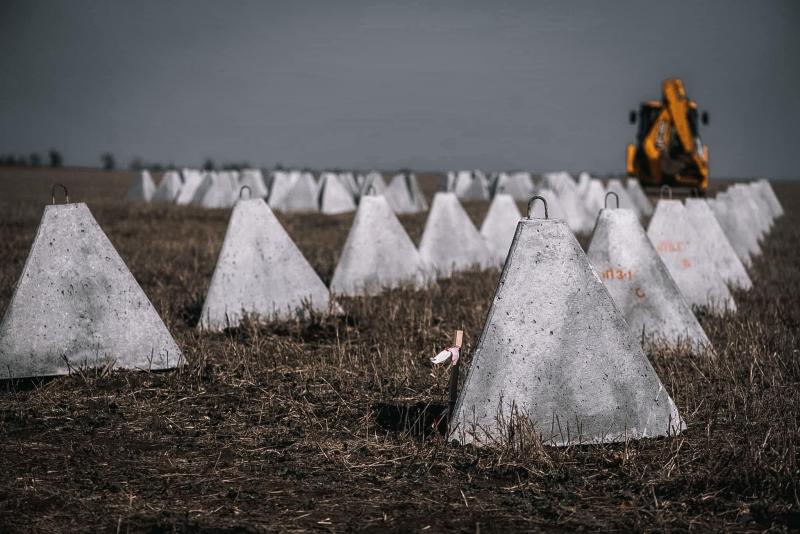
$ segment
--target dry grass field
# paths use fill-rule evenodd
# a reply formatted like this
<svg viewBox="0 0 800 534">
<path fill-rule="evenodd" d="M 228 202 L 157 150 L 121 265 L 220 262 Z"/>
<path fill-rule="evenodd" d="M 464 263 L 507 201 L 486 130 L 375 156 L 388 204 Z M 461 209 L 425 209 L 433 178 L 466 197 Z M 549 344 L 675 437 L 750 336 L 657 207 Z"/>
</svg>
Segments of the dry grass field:
<svg viewBox="0 0 800 534">
<path fill-rule="evenodd" d="M 466 358 L 479 335 L 499 271 L 465 272 L 424 292 L 396 290 L 375 298 L 343 300 L 344 316 L 262 326 L 250 325 L 220 334 L 199 333 L 195 327 L 230 212 L 186 207 L 132 206 L 122 202 L 131 174 L 86 170 L 0 170 L 0 310 L 6 309 L 54 182 L 67 184 L 72 200 L 86 202 L 183 349 L 189 364 L 174 372 L 90 372 L 37 383 L 0 383 L 0 531 L 182 532 L 419 531 L 503 532 L 537 530 L 799 530 L 800 366 L 798 336 L 800 321 L 800 185 L 774 185 L 788 214 L 777 222 L 751 272 L 754 290 L 735 294 L 740 312 L 720 318 L 702 316 L 701 321 L 718 352 L 715 360 L 665 350 L 648 354 L 687 422 L 688 430 L 676 438 L 557 450 L 520 436 L 492 451 L 449 445 L 432 429 L 403 431 L 381 407 L 393 403 L 441 404 L 445 400 L 448 370 L 430 366 L 429 357 L 448 344 L 455 329 L 465 330 Z M 325 283 L 329 283 L 353 216 L 278 216 Z M 419 242 L 425 214 L 400 217 L 415 242 Z M 486 205 L 467 206 L 476 222 L 485 214 Z M 425 189 L 432 192 L 436 179 L 425 176 Z"/>
</svg>

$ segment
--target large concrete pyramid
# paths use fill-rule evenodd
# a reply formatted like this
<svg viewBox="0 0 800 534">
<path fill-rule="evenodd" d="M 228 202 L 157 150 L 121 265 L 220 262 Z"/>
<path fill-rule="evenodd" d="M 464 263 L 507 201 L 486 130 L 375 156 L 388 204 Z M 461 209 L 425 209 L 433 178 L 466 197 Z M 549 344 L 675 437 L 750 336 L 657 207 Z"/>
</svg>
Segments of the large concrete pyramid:
<svg viewBox="0 0 800 534">
<path fill-rule="evenodd" d="M 374 295 L 386 289 L 409 283 L 418 286 L 424 281 L 421 259 L 413 243 L 395 215 L 384 196 L 367 195 L 362 198 L 331 282 L 331 291 L 335 294 L 356 296 L 365 294 Z"/>
<path fill-rule="evenodd" d="M 733 286 L 747 290 L 752 287 L 752 282 L 745 268 L 736 253 L 705 199 L 699 198 L 687 198 L 685 202 L 685 210 L 693 227 L 700 230 L 697 234 L 714 265 L 725 282 Z"/>
<path fill-rule="evenodd" d="M 351 193 L 345 185 L 339 180 L 338 176 L 332 173 L 323 173 L 321 177 L 319 199 L 319 208 L 322 213 L 332 215 L 337 214 L 348 213 L 356 210 L 356 206 L 355 201 Z"/>
<path fill-rule="evenodd" d="M 773 226 L 775 217 L 772 207 L 760 190 L 754 181 L 742 186 L 746 192 L 754 202 L 758 209 L 766 229 L 766 233 L 770 232 Z"/>
<path fill-rule="evenodd" d="M 726 309 L 736 311 L 736 305 L 726 284 L 714 265 L 680 201 L 661 199 L 657 204 L 655 212 L 650 222 L 647 233 L 648 237 L 658 252 L 688 303 L 693 306 L 707 307 L 711 312 L 720 312 Z"/>
<path fill-rule="evenodd" d="M 639 180 L 634 178 L 627 178 L 626 190 L 634 204 L 636 205 L 638 212 L 641 216 L 648 217 L 652 216 L 653 212 L 653 208 L 652 204 L 646 195 L 640 184 Z"/>
<path fill-rule="evenodd" d="M 508 437 L 507 423 L 516 415 L 526 417 L 546 443 L 562 446 L 571 444 L 609 442 L 674 434 L 686 428 L 676 407 L 602 283 L 593 270 L 574 236 L 563 220 L 523 219 L 519 224 L 451 422 L 451 435 L 463 442 L 489 445 Z"/>
<path fill-rule="evenodd" d="M 126 200 L 132 202 L 150 202 L 155 194 L 156 187 L 150 174 L 146 169 L 137 174 L 127 192 L 126 196 Z"/>
<path fill-rule="evenodd" d="M 47 206 L 22 273 L 0 327 L 0 378 L 66 375 L 71 369 L 111 366 L 119 368 L 153 370 L 173 368 L 182 363 L 182 354 L 161 319 L 113 246 L 84 203 Z"/>
<path fill-rule="evenodd" d="M 175 202 L 182 187 L 182 182 L 179 173 L 176 171 L 167 171 L 164 174 L 152 198 L 153 202 L 173 203 Z"/>
<path fill-rule="evenodd" d="M 603 209 L 600 213 L 587 253 L 588 259 L 604 283 L 619 310 L 627 321 L 634 336 L 640 339 L 643 333 L 646 339 L 670 345 L 686 343 L 696 348 L 710 347 L 710 343 L 705 333 L 669 272 L 648 238 L 635 212 L 623 209 Z"/>
<path fill-rule="evenodd" d="M 182 169 L 183 183 L 175 200 L 176 204 L 182 205 L 186 205 L 191 203 L 196 192 L 203 180 L 203 176 L 199 171 L 191 169 Z"/>
<path fill-rule="evenodd" d="M 421 240 L 419 250 L 425 269 L 440 276 L 448 276 L 455 271 L 468 269 L 474 265 L 484 269 L 496 263 L 483 238 L 475 227 L 454 193 L 439 192 L 434 197 Z"/>
<path fill-rule="evenodd" d="M 501 265 L 504 263 L 511 245 L 518 222 L 522 217 L 515 200 L 511 195 L 503 193 L 497 193 L 490 205 L 486 216 L 481 226 L 480 232 L 493 254 L 497 264 Z"/>
<path fill-rule="evenodd" d="M 264 320 L 296 318 L 303 313 L 305 303 L 318 312 L 329 311 L 330 297 L 329 291 L 291 239 L 266 203 L 261 199 L 239 200 L 233 209 L 226 234 L 208 291 L 199 325 L 201 329 L 218 330 L 239 325 L 246 314 Z"/>
</svg>

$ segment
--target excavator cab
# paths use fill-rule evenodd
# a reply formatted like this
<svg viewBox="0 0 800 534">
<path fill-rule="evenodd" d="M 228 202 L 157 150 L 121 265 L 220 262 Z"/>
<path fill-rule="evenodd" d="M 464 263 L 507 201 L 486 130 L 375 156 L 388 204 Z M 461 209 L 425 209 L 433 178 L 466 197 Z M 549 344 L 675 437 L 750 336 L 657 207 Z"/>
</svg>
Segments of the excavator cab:
<svg viewBox="0 0 800 534">
<path fill-rule="evenodd" d="M 669 79 L 662 82 L 662 101 L 646 101 L 641 103 L 638 113 L 631 111 L 629 119 L 632 124 L 638 122 L 636 144 L 627 145 L 627 158 L 626 167 L 629 175 L 637 177 L 642 185 L 654 187 L 669 185 L 673 187 L 695 189 L 705 193 L 708 185 L 708 147 L 702 143 L 699 132 L 698 115 L 701 123 L 708 124 L 708 112 L 698 113 L 697 104 L 688 98 L 681 79 Z"/>
</svg>

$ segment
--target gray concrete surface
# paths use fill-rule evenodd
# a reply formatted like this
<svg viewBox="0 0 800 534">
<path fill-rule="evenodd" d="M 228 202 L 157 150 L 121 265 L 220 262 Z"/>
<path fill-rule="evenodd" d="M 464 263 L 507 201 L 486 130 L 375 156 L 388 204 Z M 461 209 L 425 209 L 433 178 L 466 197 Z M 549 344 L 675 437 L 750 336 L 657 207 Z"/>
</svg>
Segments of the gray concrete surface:
<svg viewBox="0 0 800 534">
<path fill-rule="evenodd" d="M 494 259 L 483 238 L 475 227 L 454 193 L 439 192 L 435 195 L 421 240 L 419 250 L 424 269 L 431 276 L 449 276 L 454 271 L 463 270 L 476 266 L 484 268 L 494 265 Z"/>
<path fill-rule="evenodd" d="M 686 198 L 685 203 L 685 209 L 691 223 L 697 232 L 702 244 L 724 281 L 731 286 L 747 290 L 752 289 L 752 282 L 746 270 L 713 213 L 706 200 L 701 198 Z"/>
<path fill-rule="evenodd" d="M 182 354 L 160 317 L 107 237 L 83 203 L 47 206 L 28 257 L 0 327 L 0 378 L 45 376 L 67 374 L 72 370 L 110 366 L 116 368 L 154 370 L 174 368 L 183 362 Z"/>
<path fill-rule="evenodd" d="M 648 237 L 664 262 L 688 303 L 693 306 L 705 307 L 712 313 L 721 313 L 727 310 L 736 311 L 736 305 L 726 284 L 718 271 L 689 219 L 683 204 L 678 200 L 660 199 L 647 229 Z"/>
<path fill-rule="evenodd" d="M 176 171 L 167 171 L 164 174 L 152 198 L 152 202 L 175 203 L 183 184 L 182 183 L 179 173 Z"/>
<path fill-rule="evenodd" d="M 647 346 L 652 342 L 674 346 L 685 344 L 701 352 L 710 347 L 710 342 L 680 290 L 648 238 L 635 212 L 624 209 L 603 209 L 600 214 L 586 255 L 606 287 L 618 309 L 625 318 L 634 336 L 641 340 L 643 335 Z"/>
<path fill-rule="evenodd" d="M 199 329 L 216 330 L 237 326 L 246 315 L 255 319 L 270 320 L 292 319 L 303 315 L 307 305 L 317 312 L 327 312 L 330 308 L 330 292 L 286 232 L 269 207 L 262 199 L 239 200 L 234 207 L 203 307 Z"/>
<path fill-rule="evenodd" d="M 480 231 L 491 251 L 497 265 L 501 266 L 505 261 L 512 242 L 517 225 L 522 216 L 513 197 L 509 194 L 496 193 L 490 205 L 487 214 L 481 226 Z"/>
<path fill-rule="evenodd" d="M 326 173 L 321 176 L 319 200 L 320 211 L 324 214 L 328 214 L 332 215 L 352 212 L 356 210 L 356 206 L 354 198 L 351 193 L 343 183 L 339 180 L 337 176 L 331 173 Z"/>
<path fill-rule="evenodd" d="M 451 436 L 463 442 L 489 445 L 508 436 L 507 425 L 514 412 L 528 419 L 546 443 L 562 446 L 570 444 L 609 442 L 673 434 L 686 428 L 676 407 L 604 286 L 590 265 L 580 246 L 564 221 L 535 219 L 521 221 L 494 297 L 451 422 Z"/>
<path fill-rule="evenodd" d="M 385 289 L 407 284 L 419 287 L 424 283 L 424 273 L 419 253 L 383 195 L 367 195 L 362 198 L 333 276 L 331 283 L 331 290 L 334 294 L 351 295 L 377 295 Z"/>
<path fill-rule="evenodd" d="M 642 217 L 651 217 L 653 213 L 653 206 L 642 188 L 638 179 L 632 178 L 628 178 L 626 182 L 626 190 L 634 204 L 637 206 L 638 212 Z"/>
<path fill-rule="evenodd" d="M 150 202 L 155 194 L 156 188 L 155 184 L 150 174 L 146 169 L 138 173 L 134 178 L 126 194 L 126 200 L 130 202 Z"/>
</svg>

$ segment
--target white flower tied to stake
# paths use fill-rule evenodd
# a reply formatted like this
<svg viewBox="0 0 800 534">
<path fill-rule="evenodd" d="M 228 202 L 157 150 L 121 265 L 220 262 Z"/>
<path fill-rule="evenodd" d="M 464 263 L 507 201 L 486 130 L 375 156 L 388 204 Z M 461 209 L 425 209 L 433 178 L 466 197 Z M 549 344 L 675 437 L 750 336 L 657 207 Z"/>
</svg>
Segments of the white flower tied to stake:
<svg viewBox="0 0 800 534">
<path fill-rule="evenodd" d="M 448 410 L 447 409 L 448 424 L 449 426 L 449 417 L 452 415 L 457 398 L 459 375 L 459 369 L 458 362 L 463 340 L 463 330 L 456 330 L 454 338 L 454 346 L 443 350 L 430 360 L 434 365 L 451 362 L 452 366 L 452 370 L 449 381 Z"/>
</svg>

